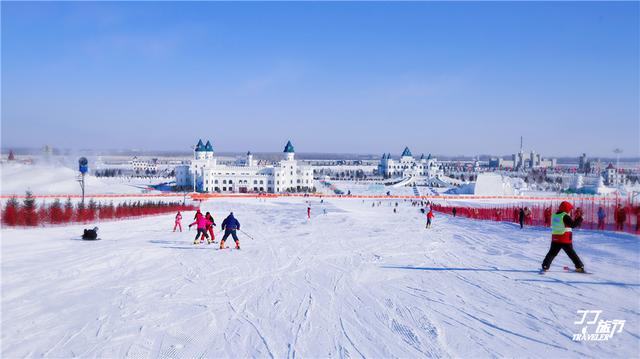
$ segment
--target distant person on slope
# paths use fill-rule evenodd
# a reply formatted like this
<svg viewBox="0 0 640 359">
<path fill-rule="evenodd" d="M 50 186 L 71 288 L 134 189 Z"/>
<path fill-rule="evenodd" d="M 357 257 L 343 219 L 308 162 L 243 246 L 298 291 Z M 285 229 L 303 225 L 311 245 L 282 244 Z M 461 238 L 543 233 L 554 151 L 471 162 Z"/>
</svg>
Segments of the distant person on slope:
<svg viewBox="0 0 640 359">
<path fill-rule="evenodd" d="M 309 206 L 308 205 L 307 210 L 308 219 L 310 219 L 310 217 L 311 207 Z"/>
<path fill-rule="evenodd" d="M 552 238 L 551 246 L 542 264 L 542 268 L 545 272 L 549 269 L 552 262 L 562 248 L 573 262 L 577 272 L 584 272 L 584 266 L 580 259 L 574 250 L 572 244 L 572 229 L 578 226 L 582 223 L 583 219 L 582 217 L 576 217 L 572 219 L 569 214 L 573 207 L 569 202 L 564 201 L 560 204 L 558 212 L 553 215 L 551 220 Z"/>
<path fill-rule="evenodd" d="M 626 213 L 625 209 L 620 205 L 622 204 L 618 204 L 615 213 L 616 226 L 616 230 L 620 231 L 624 230 L 624 224 L 626 221 Z"/>
<path fill-rule="evenodd" d="M 549 227 L 551 224 L 551 219 L 552 211 L 551 207 L 546 207 L 543 212 L 544 220 L 545 227 Z"/>
<path fill-rule="evenodd" d="M 206 236 L 208 244 L 212 243 L 211 242 L 207 233 L 207 226 L 212 222 L 209 222 L 201 213 L 200 216 L 197 216 L 196 220 L 192 223 L 189 226 L 189 228 L 194 225 L 197 225 L 197 233 L 194 240 L 194 244 L 198 244 L 199 242 L 199 237 L 202 241 Z"/>
<path fill-rule="evenodd" d="M 453 217 L 456 217 L 457 210 L 456 207 L 453 207 L 452 209 L 452 213 Z"/>
<path fill-rule="evenodd" d="M 525 216 L 525 212 L 523 208 L 520 208 L 518 215 L 518 219 L 520 226 L 521 230 L 523 228 L 524 224 Z"/>
<path fill-rule="evenodd" d="M 432 219 L 434 216 L 432 209 L 430 209 L 426 216 L 427 218 L 426 228 L 430 228 L 431 227 Z"/>
<path fill-rule="evenodd" d="M 214 226 L 216 226 L 214 219 L 210 213 L 211 212 L 206 212 L 205 217 L 210 223 L 207 226 L 207 230 L 211 237 L 211 241 L 212 243 L 215 239 L 215 235 L 213 229 Z"/>
<path fill-rule="evenodd" d="M 600 206 L 597 213 L 598 221 L 598 228 L 599 230 L 603 230 L 605 229 L 605 225 L 606 213 L 603 207 L 601 206 Z"/>
<path fill-rule="evenodd" d="M 240 224 L 238 220 L 234 216 L 232 211 L 223 221 L 221 227 L 225 232 L 222 239 L 220 243 L 220 249 L 225 249 L 224 245 L 225 241 L 230 234 L 232 236 L 236 244 L 236 249 L 240 249 L 239 240 L 236 233 L 236 230 L 240 230 Z"/>
<path fill-rule="evenodd" d="M 175 217 L 175 222 L 173 232 L 175 232 L 177 227 L 178 229 L 179 227 L 180 232 L 182 232 L 182 228 L 181 224 L 182 216 L 179 210 Z"/>
</svg>

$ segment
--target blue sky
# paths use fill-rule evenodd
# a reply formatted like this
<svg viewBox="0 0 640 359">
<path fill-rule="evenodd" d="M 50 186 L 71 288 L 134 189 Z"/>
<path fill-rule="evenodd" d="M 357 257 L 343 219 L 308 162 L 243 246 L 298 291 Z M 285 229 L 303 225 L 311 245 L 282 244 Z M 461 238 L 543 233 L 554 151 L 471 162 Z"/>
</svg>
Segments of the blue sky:
<svg viewBox="0 0 640 359">
<path fill-rule="evenodd" d="M 549 155 L 611 155 L 612 148 L 621 147 L 626 155 L 640 155 L 639 3 L 550 3 L 460 3 L 201 3 L 134 3 L 20 3 L 2 2 L 2 147 L 51 146 L 69 148 L 187 149 L 200 138 L 210 138 L 219 151 L 280 151 L 289 138 L 300 152 L 398 153 L 408 144 L 414 153 L 463 154 L 506 154 L 518 150 L 520 134 L 525 137 L 525 148 Z"/>
</svg>

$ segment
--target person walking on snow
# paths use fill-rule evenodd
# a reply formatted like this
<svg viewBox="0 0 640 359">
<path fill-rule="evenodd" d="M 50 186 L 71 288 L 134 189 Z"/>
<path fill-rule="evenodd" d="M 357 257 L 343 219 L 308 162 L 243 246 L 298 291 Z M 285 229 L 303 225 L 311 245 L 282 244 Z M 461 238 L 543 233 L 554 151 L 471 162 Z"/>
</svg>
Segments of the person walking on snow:
<svg viewBox="0 0 640 359">
<path fill-rule="evenodd" d="M 193 223 L 192 222 L 189 226 L 190 229 L 193 225 L 197 225 L 197 233 L 194 240 L 194 244 L 198 244 L 200 236 L 202 235 L 202 238 L 206 237 L 207 239 L 207 243 L 210 244 L 211 242 L 207 233 L 207 227 L 211 222 L 208 221 L 205 217 L 200 214 Z"/>
<path fill-rule="evenodd" d="M 230 234 L 232 236 L 236 244 L 236 249 L 240 249 L 239 240 L 236 233 L 236 230 L 240 230 L 240 224 L 238 220 L 234 216 L 232 211 L 223 221 L 221 227 L 225 232 L 221 240 L 220 245 L 220 249 L 225 249 L 224 245 L 225 241 Z"/>
<path fill-rule="evenodd" d="M 310 219 L 310 217 L 311 207 L 309 206 L 308 205 L 307 210 L 308 219 Z"/>
<path fill-rule="evenodd" d="M 205 217 L 205 218 L 211 223 L 207 225 L 207 230 L 211 237 L 211 242 L 214 242 L 215 238 L 215 233 L 214 235 L 213 227 L 216 226 L 214 219 L 210 213 L 211 212 L 206 212 Z"/>
<path fill-rule="evenodd" d="M 180 232 L 182 232 L 182 228 L 181 224 L 182 216 L 179 210 L 175 217 L 175 222 L 173 232 L 175 232 L 177 227 L 178 229 L 179 227 Z"/>
<path fill-rule="evenodd" d="M 430 228 L 431 226 L 433 216 L 434 217 L 432 209 L 430 209 L 426 216 L 427 218 L 426 228 Z"/>
<path fill-rule="evenodd" d="M 518 220 L 520 225 L 520 228 L 523 229 L 525 217 L 525 212 L 523 208 L 520 208 L 518 216 Z"/>
<path fill-rule="evenodd" d="M 615 211 L 616 230 L 620 231 L 624 230 L 624 224 L 626 220 L 626 214 L 625 209 L 620 205 L 622 204 L 618 204 Z"/>
<path fill-rule="evenodd" d="M 597 228 L 600 230 L 604 230 L 605 228 L 605 223 L 606 213 L 603 207 L 601 206 L 600 206 L 597 213 L 598 223 Z"/>
<path fill-rule="evenodd" d="M 584 273 L 584 265 L 574 250 L 572 243 L 572 229 L 582 224 L 583 218 L 577 216 L 573 220 L 569 214 L 573 207 L 569 202 L 564 201 L 560 204 L 558 212 L 552 215 L 551 221 L 552 239 L 550 248 L 542 263 L 542 270 L 545 271 L 549 270 L 551 263 L 558 254 L 560 250 L 564 250 L 574 264 L 577 272 Z"/>
</svg>

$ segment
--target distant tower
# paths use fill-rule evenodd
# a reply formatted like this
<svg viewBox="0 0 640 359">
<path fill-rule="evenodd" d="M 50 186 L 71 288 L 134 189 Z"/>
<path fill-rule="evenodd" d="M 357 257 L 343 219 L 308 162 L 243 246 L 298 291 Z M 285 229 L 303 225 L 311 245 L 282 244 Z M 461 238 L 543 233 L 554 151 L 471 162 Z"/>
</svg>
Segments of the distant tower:
<svg viewBox="0 0 640 359">
<path fill-rule="evenodd" d="M 246 156 L 247 156 L 246 162 L 246 166 L 252 166 L 254 165 L 253 160 L 253 156 L 251 152 L 249 151 L 248 151 Z"/>
<path fill-rule="evenodd" d="M 616 154 L 616 168 L 620 168 L 619 164 L 620 154 L 623 153 L 623 150 L 619 148 L 617 148 L 612 151 Z"/>
<path fill-rule="evenodd" d="M 194 159 L 197 160 L 201 160 L 205 158 L 205 146 L 200 138 L 194 150 Z"/>
<path fill-rule="evenodd" d="M 8 156 L 8 160 L 10 161 L 14 161 L 15 159 L 14 153 L 11 149 Z"/>
<path fill-rule="evenodd" d="M 286 160 L 288 161 L 292 161 L 294 160 L 295 152 L 293 145 L 292 145 L 290 140 L 289 140 L 286 145 L 283 152 L 286 154 Z"/>
<path fill-rule="evenodd" d="M 520 136 L 520 153 L 521 153 L 525 152 L 523 150 L 523 136 Z"/>
<path fill-rule="evenodd" d="M 214 151 L 211 142 L 208 140 L 204 147 L 205 159 L 212 159 L 213 157 Z"/>
<path fill-rule="evenodd" d="M 405 147 L 405 148 L 401 155 L 401 161 L 406 160 L 404 161 L 409 161 L 413 159 L 412 153 L 411 152 L 408 147 Z"/>
</svg>

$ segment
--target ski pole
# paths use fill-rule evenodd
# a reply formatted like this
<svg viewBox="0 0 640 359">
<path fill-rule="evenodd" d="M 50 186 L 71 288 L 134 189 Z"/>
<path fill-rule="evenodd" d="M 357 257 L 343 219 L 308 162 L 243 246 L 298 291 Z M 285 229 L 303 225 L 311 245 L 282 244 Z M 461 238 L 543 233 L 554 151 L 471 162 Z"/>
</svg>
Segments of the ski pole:
<svg viewBox="0 0 640 359">
<path fill-rule="evenodd" d="M 240 233 L 241 232 L 252 240 L 254 240 L 254 238 L 244 231 L 240 229 Z"/>
</svg>

